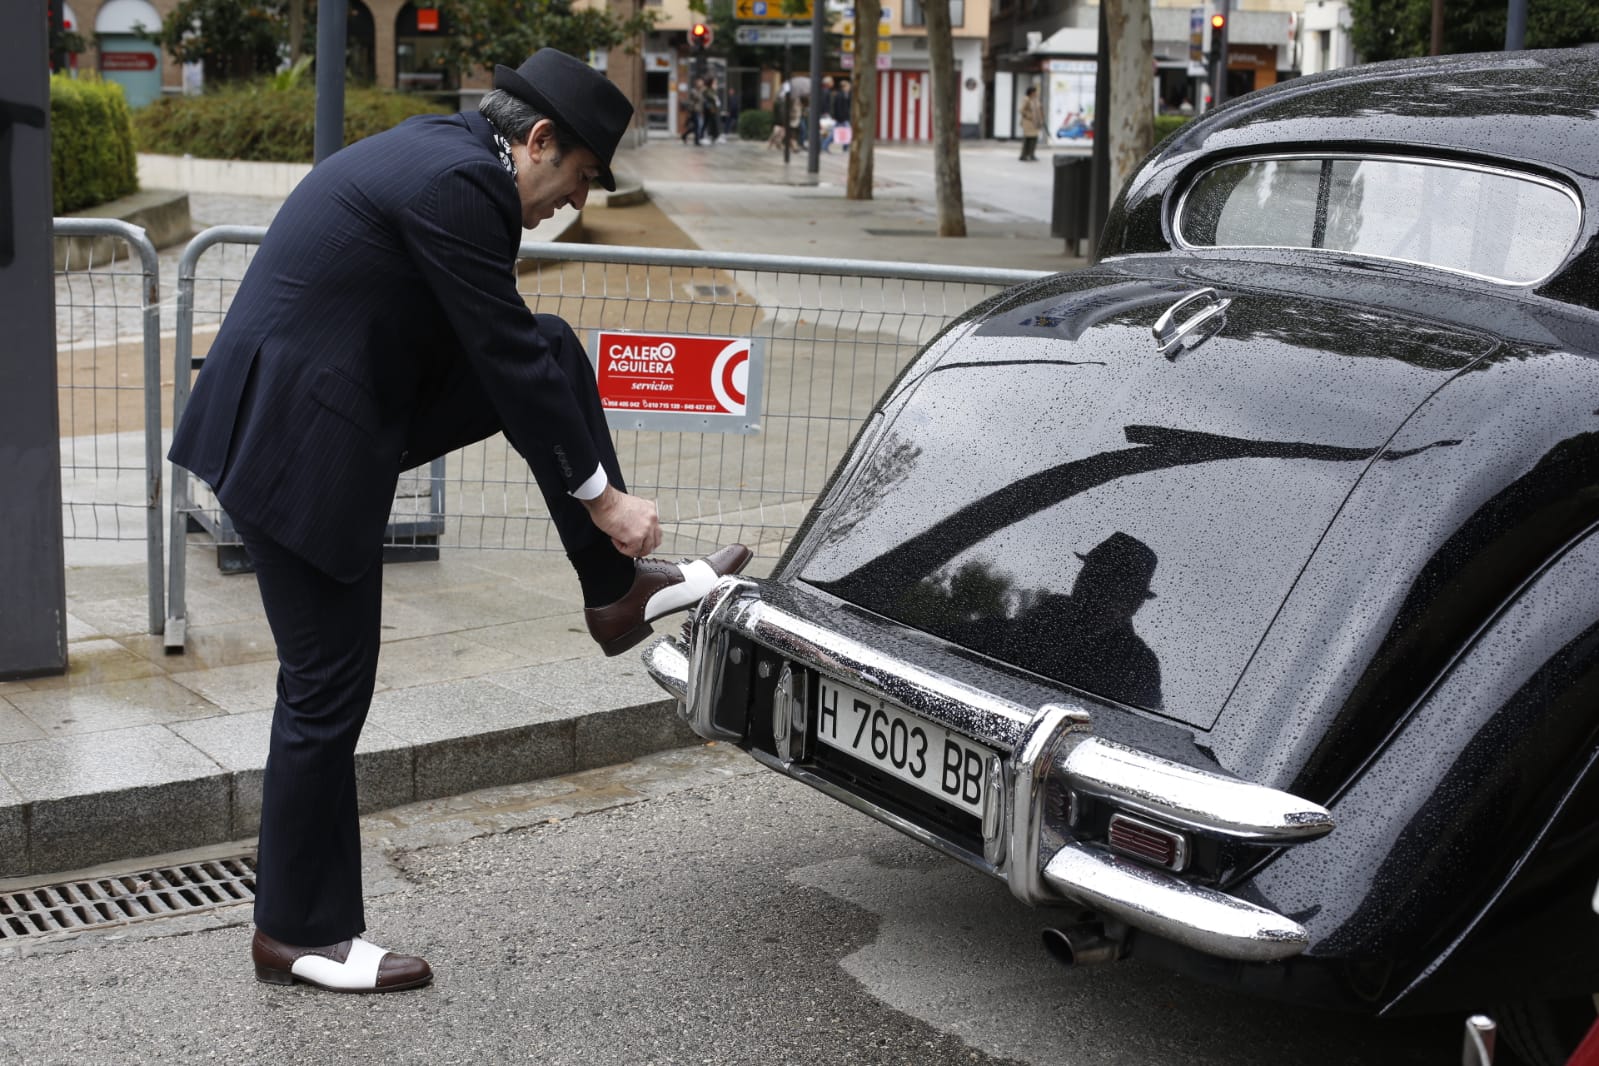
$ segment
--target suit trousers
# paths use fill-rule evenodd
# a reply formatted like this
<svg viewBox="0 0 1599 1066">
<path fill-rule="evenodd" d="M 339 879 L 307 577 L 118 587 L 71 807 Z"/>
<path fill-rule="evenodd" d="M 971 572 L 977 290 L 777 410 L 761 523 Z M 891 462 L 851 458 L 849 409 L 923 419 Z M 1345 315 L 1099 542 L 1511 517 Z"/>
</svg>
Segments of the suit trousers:
<svg viewBox="0 0 1599 1066">
<path fill-rule="evenodd" d="M 365 931 L 354 753 L 375 686 L 381 635 L 382 545 L 371 544 L 371 564 L 354 582 L 339 582 L 273 540 L 267 531 L 237 526 L 253 565 L 265 612 L 277 646 L 280 668 L 263 791 L 254 923 L 266 934 L 294 946 L 318 946 L 337 943 Z M 441 381 L 431 381 L 416 415 L 410 458 L 415 463 L 489 436 L 503 427 L 476 375 L 459 359 Z M 555 358 L 570 380 L 585 422 L 611 484 L 625 488 L 588 359 L 571 328 L 554 316 L 535 316 Z M 585 506 L 569 495 L 547 447 L 517 449 L 536 458 L 530 465 L 568 553 L 606 536 L 590 522 Z"/>
<path fill-rule="evenodd" d="M 268 935 L 292 945 L 321 946 L 345 940 L 365 930 L 361 888 L 361 861 L 354 753 L 375 686 L 381 627 L 381 545 L 373 545 L 372 564 L 355 583 L 339 582 L 253 528 L 238 528 L 252 564 L 279 656 L 277 694 L 264 779 L 257 868 L 255 924 Z"/>
</svg>

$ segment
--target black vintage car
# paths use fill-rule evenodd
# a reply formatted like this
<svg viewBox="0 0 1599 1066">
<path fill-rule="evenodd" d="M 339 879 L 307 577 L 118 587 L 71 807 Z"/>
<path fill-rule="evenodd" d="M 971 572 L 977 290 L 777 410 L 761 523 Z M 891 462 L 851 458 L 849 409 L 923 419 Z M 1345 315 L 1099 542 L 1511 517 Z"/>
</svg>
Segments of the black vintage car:
<svg viewBox="0 0 1599 1066">
<path fill-rule="evenodd" d="M 1599 511 L 1599 52 L 1577 50 L 1454 57 L 1368 66 L 1294 81 L 1243 97 L 1185 126 L 1147 158 L 1114 205 L 1093 267 L 1018 287 L 978 306 L 929 344 L 887 391 L 769 580 L 724 579 L 676 638 L 651 645 L 645 659 L 696 729 L 1001 880 L 1022 901 L 1063 908 L 1050 950 L 1075 963 L 1136 956 L 1262 995 L 1374 1013 L 1491 1010 L 1531 1061 L 1559 1062 L 1592 1020 L 1599 973 Z"/>
</svg>

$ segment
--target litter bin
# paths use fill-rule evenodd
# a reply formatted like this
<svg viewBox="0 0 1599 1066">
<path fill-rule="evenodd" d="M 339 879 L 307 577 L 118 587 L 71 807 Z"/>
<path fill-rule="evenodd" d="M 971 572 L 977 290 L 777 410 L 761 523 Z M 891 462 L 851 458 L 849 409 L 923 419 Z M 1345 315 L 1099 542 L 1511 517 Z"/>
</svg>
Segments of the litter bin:
<svg viewBox="0 0 1599 1066">
<path fill-rule="evenodd" d="M 1063 238 L 1072 247 L 1089 236 L 1089 208 L 1092 156 L 1054 154 L 1053 159 L 1053 189 L 1051 223 L 1051 236 Z"/>
</svg>

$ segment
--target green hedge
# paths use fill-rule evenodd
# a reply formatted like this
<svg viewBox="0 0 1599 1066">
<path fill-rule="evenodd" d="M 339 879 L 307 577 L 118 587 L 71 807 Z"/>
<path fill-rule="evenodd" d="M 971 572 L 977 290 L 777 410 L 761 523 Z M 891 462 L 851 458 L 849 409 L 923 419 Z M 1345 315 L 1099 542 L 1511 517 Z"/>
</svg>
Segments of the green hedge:
<svg viewBox="0 0 1599 1066">
<path fill-rule="evenodd" d="M 1164 140 L 1180 127 L 1192 120 L 1192 116 L 1177 114 L 1168 114 L 1164 115 L 1156 115 L 1154 119 L 1154 140 L 1157 145 Z"/>
<path fill-rule="evenodd" d="M 172 155 L 190 155 L 203 158 L 280 162 L 312 162 L 314 158 L 315 96 L 313 88 L 274 89 L 269 83 L 256 83 L 189 97 L 166 97 L 140 110 L 133 119 L 139 151 Z M 348 144 L 390 128 L 414 114 L 441 113 L 445 110 L 424 97 L 371 89 L 346 87 L 344 143 Z"/>
<path fill-rule="evenodd" d="M 740 112 L 738 119 L 737 134 L 740 139 L 745 140 L 763 141 L 770 136 L 774 120 L 772 112 L 764 109 L 748 109 Z"/>
<path fill-rule="evenodd" d="M 57 74 L 50 81 L 53 212 L 57 216 L 112 200 L 137 190 L 137 172 L 130 115 L 120 84 L 85 78 L 80 80 Z"/>
</svg>

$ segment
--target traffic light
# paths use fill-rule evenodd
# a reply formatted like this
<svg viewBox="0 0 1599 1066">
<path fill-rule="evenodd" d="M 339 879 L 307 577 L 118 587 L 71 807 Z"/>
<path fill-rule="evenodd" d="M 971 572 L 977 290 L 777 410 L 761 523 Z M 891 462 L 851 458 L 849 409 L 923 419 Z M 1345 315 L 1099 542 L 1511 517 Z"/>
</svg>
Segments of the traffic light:
<svg viewBox="0 0 1599 1066">
<path fill-rule="evenodd" d="M 1228 17 L 1224 10 L 1212 13 L 1209 17 L 1211 33 L 1211 58 L 1214 68 L 1212 83 L 1215 104 L 1219 105 L 1227 99 L 1227 79 L 1229 67 L 1228 28 Z"/>
<path fill-rule="evenodd" d="M 689 32 L 689 42 L 692 49 L 697 52 L 702 53 L 708 49 L 711 43 L 713 34 L 710 26 L 702 22 L 695 22 Z"/>
</svg>

